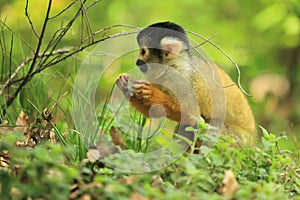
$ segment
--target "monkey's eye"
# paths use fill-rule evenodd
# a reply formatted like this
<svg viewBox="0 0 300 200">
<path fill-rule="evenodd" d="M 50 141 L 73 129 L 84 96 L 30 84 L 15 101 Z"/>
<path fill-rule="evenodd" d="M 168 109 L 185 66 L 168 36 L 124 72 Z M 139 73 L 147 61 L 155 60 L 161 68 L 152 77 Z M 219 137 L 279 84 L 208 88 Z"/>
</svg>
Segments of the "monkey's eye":
<svg viewBox="0 0 300 200">
<path fill-rule="evenodd" d="M 140 54 L 143 56 L 145 56 L 146 52 L 146 50 L 147 49 L 143 48 L 140 50 Z"/>
</svg>

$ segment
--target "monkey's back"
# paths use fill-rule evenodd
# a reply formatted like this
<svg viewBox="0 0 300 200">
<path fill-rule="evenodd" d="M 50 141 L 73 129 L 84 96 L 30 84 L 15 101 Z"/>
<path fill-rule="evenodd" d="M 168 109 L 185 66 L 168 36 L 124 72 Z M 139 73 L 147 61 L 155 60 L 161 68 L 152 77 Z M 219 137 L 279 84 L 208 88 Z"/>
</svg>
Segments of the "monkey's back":
<svg viewBox="0 0 300 200">
<path fill-rule="evenodd" d="M 256 129 L 255 122 L 251 108 L 246 98 L 242 92 L 227 74 L 223 70 L 213 63 L 196 58 L 194 58 L 194 63 L 191 67 L 191 73 L 185 73 L 186 79 L 191 80 L 193 89 L 195 92 L 201 114 L 208 122 L 212 119 L 225 117 L 225 122 L 222 131 L 223 134 L 229 134 L 240 140 L 244 144 L 254 144 L 256 137 Z M 224 88 L 221 86 L 230 86 Z"/>
</svg>

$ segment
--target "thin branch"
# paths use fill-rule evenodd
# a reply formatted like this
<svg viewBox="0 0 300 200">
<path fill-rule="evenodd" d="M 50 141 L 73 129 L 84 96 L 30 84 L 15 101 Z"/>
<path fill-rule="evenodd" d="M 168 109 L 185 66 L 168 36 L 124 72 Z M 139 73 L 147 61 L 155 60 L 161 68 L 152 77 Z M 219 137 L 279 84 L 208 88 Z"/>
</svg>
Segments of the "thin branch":
<svg viewBox="0 0 300 200">
<path fill-rule="evenodd" d="M 70 28 L 78 17 L 79 15 L 80 17 L 81 9 L 82 8 L 79 8 L 76 13 L 73 17 L 64 28 L 62 28 L 60 33 L 56 38 L 55 36 L 59 31 L 56 32 L 53 36 L 51 40 L 47 46 L 44 52 L 49 51 L 51 51 L 50 52 L 55 50 L 57 46 L 65 35 L 69 30 Z M 46 62 L 48 58 L 46 57 L 45 59 L 41 60 L 38 66 L 43 66 L 45 62 Z M 53 49 L 49 50 L 51 46 L 53 47 L 51 48 Z M 84 0 L 83 4 L 85 2 Z"/>
<path fill-rule="evenodd" d="M 209 68 L 211 72 L 212 76 L 212 78 L 214 82 L 218 87 L 223 88 L 227 88 L 233 86 L 234 84 L 225 85 L 225 86 L 220 83 L 216 80 L 215 73 L 215 71 L 212 65 L 212 62 L 208 61 L 204 56 L 203 57 L 197 48 L 196 47 L 198 47 L 202 45 L 202 44 L 201 42 L 201 45 L 198 45 L 195 47 L 192 47 L 198 54 L 202 56 L 202 60 L 203 59 Z M 209 39 L 208 40 L 207 38 L 203 43 L 204 44 L 211 41 Z"/>
<path fill-rule="evenodd" d="M 52 37 L 48 43 L 48 44 L 45 49 L 44 52 L 47 53 L 45 52 L 50 52 L 49 50 L 51 46 L 52 46 L 57 39 L 56 37 L 58 37 L 57 35 L 61 34 L 62 31 L 64 31 L 64 28 L 61 28 L 56 31 L 54 33 Z M 41 62 L 37 65 L 42 65 Z M 53 49 L 50 51 L 54 51 Z"/>
<path fill-rule="evenodd" d="M 14 42 L 14 38 L 13 35 L 14 37 L 13 33 L 12 36 L 10 46 L 9 57 L 9 61 L 10 75 L 11 73 L 12 66 L 12 62 L 13 54 L 12 56 L 13 52 L 13 46 Z"/>
<path fill-rule="evenodd" d="M 63 57 L 57 60 L 52 59 L 52 60 L 47 63 L 47 64 L 33 72 L 33 75 L 40 72 L 41 71 L 64 60 L 74 55 L 75 54 L 84 50 L 87 48 L 104 41 L 110 39 L 125 36 L 137 33 L 139 31 L 129 31 L 131 32 L 127 32 L 119 33 L 99 39 L 94 41 L 94 43 L 90 43 L 80 47 L 76 49 L 72 52 L 71 52 Z"/>
<path fill-rule="evenodd" d="M 47 11 L 46 14 L 43 25 L 41 33 L 38 41 L 37 48 L 35 52 L 35 53 L 32 63 L 28 72 L 29 75 L 32 72 L 36 62 L 40 49 L 42 45 L 42 42 L 44 38 L 44 34 L 46 30 L 46 29 L 49 19 L 50 9 L 51 11 L 52 0 L 49 0 L 48 5 Z M 21 88 L 19 89 L 18 87 L 18 90 L 22 89 L 22 85 L 21 83 Z"/>
<path fill-rule="evenodd" d="M 94 36 L 104 32 L 106 32 L 111 29 L 113 28 L 120 27 L 132 28 L 138 30 L 135 33 L 139 32 L 141 29 L 141 28 L 131 25 L 125 24 L 114 24 L 116 25 L 109 26 L 104 28 L 97 31 L 92 34 Z M 92 37 L 93 36 L 89 35 L 84 41 L 83 39 L 83 43 L 89 40 L 91 36 Z M 103 37 L 105 36 L 104 34 Z"/>
<path fill-rule="evenodd" d="M 64 28 L 60 29 L 62 30 L 60 34 L 56 39 L 55 36 L 56 33 L 55 33 L 48 45 L 45 51 L 48 51 L 51 45 L 53 45 L 52 48 L 53 49 L 49 51 L 51 51 L 55 50 L 57 46 L 60 42 L 66 33 L 68 32 L 70 28 L 78 17 L 79 17 L 82 9 L 83 4 L 87 3 L 86 2 L 86 0 L 82 1 L 81 2 L 81 6 L 78 10 L 73 17 Z M 98 0 L 96 1 L 95 1 L 85 8 L 86 11 L 93 7 L 94 6 L 99 2 L 102 0 Z M 45 62 L 46 62 L 48 58 L 46 56 L 46 58 L 40 61 L 39 66 L 43 66 Z M 93 35 L 92 32 L 91 35 Z"/>
<path fill-rule="evenodd" d="M 97 0 L 93 2 L 88 6 L 87 5 L 86 10 L 88 10 L 93 7 L 98 3 L 103 0 Z"/>
<path fill-rule="evenodd" d="M 217 33 L 214 34 L 208 38 L 206 39 L 201 43 L 195 46 L 193 46 L 193 48 L 197 48 L 205 44 L 210 41 L 219 34 Z"/>
<path fill-rule="evenodd" d="M 84 2 L 81 0 L 80 0 L 81 4 L 81 6 L 82 14 L 84 18 L 86 21 L 87 31 L 89 35 L 93 35 L 91 34 L 93 33 L 89 18 L 88 18 L 87 14 L 86 9 L 84 6 Z M 94 37 L 92 36 L 92 42 L 94 42 Z M 83 34 L 83 31 L 82 32 Z"/>
<path fill-rule="evenodd" d="M 5 37 L 4 32 L 5 31 L 1 30 L 1 34 L 0 43 L 2 54 L 1 53 L 2 57 L 2 61 L 1 66 L 2 64 L 2 71 L 0 79 L 1 78 L 2 81 L 2 78 L 5 78 L 5 74 L 4 76 L 5 70 L 5 56 L 6 52 L 5 43 Z M 2 27 L 1 28 L 2 30 Z"/>
<path fill-rule="evenodd" d="M 39 37 L 39 36 L 36 31 L 32 21 L 29 15 L 28 10 L 28 3 L 29 5 L 28 0 L 26 0 L 25 13 L 26 18 L 27 18 L 32 29 L 34 34 L 38 39 Z"/>
<path fill-rule="evenodd" d="M 26 77 L 27 76 L 20 78 L 22 79 L 14 80 L 13 82 L 13 80 L 20 70 L 25 66 L 31 62 L 34 58 L 34 56 L 29 56 L 31 57 L 27 57 L 16 69 L 11 75 L 7 81 L 3 84 L 1 89 L 0 92 L 0 97 L 3 94 L 4 90 L 13 84 L 17 82 L 23 81 Z M 44 56 L 50 56 L 67 53 L 74 49 L 73 47 L 68 47 L 70 48 L 65 48 L 59 49 L 55 51 L 51 52 L 47 52 L 43 54 L 39 54 L 38 57 L 38 58 L 42 58 Z"/>
<path fill-rule="evenodd" d="M 7 88 L 16 83 L 18 83 L 17 88 L 11 96 L 7 99 L 5 107 L 9 107 L 15 99 L 24 86 L 38 73 L 42 72 L 42 70 L 64 60 L 85 48 L 92 45 L 94 42 L 89 45 L 82 47 L 82 41 L 77 48 L 73 47 L 65 51 L 65 47 L 61 52 L 59 48 L 59 50 L 55 50 L 78 17 L 79 17 L 81 13 L 86 17 L 87 23 L 90 23 L 86 14 L 86 11 L 95 5 L 101 0 L 96 0 L 85 8 L 84 5 L 88 0 L 80 0 L 81 4 L 79 9 L 75 13 L 73 17 L 66 25 L 66 26 L 55 32 L 47 46 L 45 50 L 41 53 L 40 52 L 44 39 L 44 35 L 47 27 L 50 20 L 59 16 L 64 13 L 72 7 L 78 1 L 74 1 L 70 4 L 63 10 L 54 16 L 50 18 L 50 12 L 52 4 L 52 0 L 49 0 L 47 9 L 40 35 L 39 35 L 36 49 L 32 48 L 27 42 L 20 37 L 9 27 L 5 23 L 0 20 L 3 27 L 7 27 L 10 31 L 24 42 L 33 51 L 34 55 L 25 59 L 16 69 L 9 77 L 9 79 L 4 83 L 0 89 L 1 96 Z M 28 13 L 28 0 L 26 0 L 25 14 L 31 26 L 35 35 L 38 36 L 35 30 L 32 22 Z M 28 65 L 30 62 L 29 70 L 20 79 L 14 80 L 24 66 Z M 90 34 L 92 34 L 91 24 L 88 24 Z M 5 46 L 1 45 L 2 50 L 6 50 Z M 50 57 L 54 57 L 49 62 Z M 68 53 L 70 53 L 65 56 L 62 55 Z M 5 66 L 5 61 L 2 65 Z M 4 112 L 1 114 L 5 114 L 5 110 Z"/>
<path fill-rule="evenodd" d="M 74 1 L 71 3 L 65 8 L 55 15 L 51 17 L 49 17 L 49 19 L 53 19 L 61 15 L 71 8 L 77 1 Z M 86 10 L 88 10 L 98 3 L 99 2 L 103 0 L 98 0 L 96 1 L 95 1 L 90 5 L 86 7 Z M 83 3 L 85 3 L 84 1 Z"/>
<path fill-rule="evenodd" d="M 34 48 L 25 40 L 20 36 L 11 28 L 4 22 L 1 20 L 0 21 L 1 25 L 5 27 L 19 39 L 29 48 L 33 51 L 31 52 L 34 52 Z"/>
<path fill-rule="evenodd" d="M 12 36 L 10 45 L 9 60 L 9 75 L 11 75 L 12 71 L 12 60 L 13 54 L 12 56 L 13 50 L 13 33 Z M 8 89 L 8 96 L 10 92 Z"/>
<path fill-rule="evenodd" d="M 49 19 L 53 19 L 59 16 L 71 8 L 76 2 L 77 1 L 74 1 L 71 3 L 65 8 L 55 15 L 51 17 L 49 17 Z"/>
<path fill-rule="evenodd" d="M 52 0 L 49 0 L 46 15 L 42 27 L 41 32 L 38 38 L 37 46 L 35 50 L 31 47 L 34 53 L 34 55 L 26 58 L 15 70 L 9 77 L 5 82 L 0 89 L 0 95 L 2 95 L 6 89 L 14 84 L 18 83 L 17 87 L 13 94 L 9 96 L 6 102 L 6 107 L 9 107 L 15 99 L 24 86 L 37 74 L 41 72 L 45 69 L 58 63 L 93 45 L 111 38 L 122 36 L 135 33 L 138 31 L 117 34 L 101 38 L 97 40 L 93 40 L 87 44 L 85 44 L 81 41 L 78 47 L 74 47 L 66 48 L 55 50 L 65 35 L 70 29 L 79 16 L 82 14 L 87 24 L 89 38 L 94 37 L 95 33 L 92 33 L 91 25 L 88 19 L 86 12 L 101 0 L 95 1 L 86 7 L 83 5 L 88 1 L 84 0 L 80 0 L 81 4 L 80 6 L 73 16 L 64 27 L 59 30 L 55 32 L 50 41 L 43 52 L 40 51 L 44 40 L 44 35 L 49 21 L 54 18 L 57 17 L 71 8 L 75 3 L 70 4 L 62 11 L 56 15 L 50 18 L 50 13 L 52 2 Z M 29 69 L 21 78 L 16 79 L 16 78 L 22 68 L 23 70 L 25 66 L 30 64 Z M 34 29 L 33 25 L 28 13 L 28 0 L 26 0 L 26 6 L 25 10 L 27 19 L 28 19 L 32 29 Z M 4 26 L 8 27 L 5 23 L 1 21 Z M 22 38 L 21 40 L 26 44 L 28 44 Z M 9 28 L 12 33 L 16 33 L 13 31 Z"/>
<path fill-rule="evenodd" d="M 28 74 L 31 74 L 32 70 L 33 71 L 36 61 L 38 57 L 39 51 L 41 47 L 44 36 L 44 35 L 47 25 L 49 19 L 50 9 L 51 11 L 52 0 L 49 0 L 48 5 L 48 6 L 45 18 L 42 29 L 39 39 L 37 47 L 32 63 L 28 72 Z M 18 94 L 21 90 L 26 84 L 26 83 L 30 81 L 32 77 L 25 76 L 29 78 L 23 80 L 17 89 L 12 97 L 8 99 L 6 103 L 8 108 L 12 103 Z"/>
<path fill-rule="evenodd" d="M 241 84 L 241 80 L 240 82 L 241 77 L 241 73 L 239 67 L 229 55 L 218 46 L 214 43 L 201 35 L 191 31 L 187 31 L 187 32 L 192 34 L 204 40 L 205 40 L 213 46 L 219 51 L 234 65 L 237 70 L 238 76 L 238 85 L 241 90 L 244 94 L 248 96 L 253 96 L 249 94 L 243 89 L 243 88 Z"/>
</svg>

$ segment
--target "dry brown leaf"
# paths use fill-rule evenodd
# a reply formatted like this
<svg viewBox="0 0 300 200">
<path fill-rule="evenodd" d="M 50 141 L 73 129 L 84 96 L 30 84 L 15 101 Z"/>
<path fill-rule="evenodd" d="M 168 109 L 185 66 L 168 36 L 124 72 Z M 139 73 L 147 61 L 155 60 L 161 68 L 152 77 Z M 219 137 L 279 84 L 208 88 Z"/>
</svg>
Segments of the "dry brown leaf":
<svg viewBox="0 0 300 200">
<path fill-rule="evenodd" d="M 9 122 L 6 120 L 4 120 L 2 124 L 0 126 L 0 133 L 1 133 L 5 134 L 13 131 L 13 127 L 11 126 L 9 126 Z"/>
<path fill-rule="evenodd" d="M 9 152 L 5 150 L 0 154 L 0 167 L 3 168 L 8 168 L 9 166 L 10 161 L 9 156 Z"/>
<path fill-rule="evenodd" d="M 4 133 L 4 134 L 12 132 L 20 132 L 24 133 L 28 128 L 30 125 L 29 119 L 28 115 L 21 111 L 16 121 L 16 126 L 11 126 L 7 120 L 4 120 L 2 124 L 0 126 L 0 133 Z"/>
<path fill-rule="evenodd" d="M 119 149 L 115 146 L 119 146 L 122 148 L 120 149 L 125 149 L 125 145 L 121 136 L 118 130 L 114 127 L 112 127 L 110 131 L 110 134 L 112 138 L 113 144 L 114 145 L 107 145 L 106 143 L 99 141 L 96 146 L 92 147 L 90 147 L 87 153 L 87 157 L 89 161 L 94 162 L 97 160 L 104 158 L 111 154 L 118 153 L 119 151 Z"/>
<path fill-rule="evenodd" d="M 16 127 L 14 129 L 16 130 L 24 133 L 26 130 L 30 125 L 29 119 L 27 114 L 26 114 L 22 111 L 21 111 L 16 121 Z"/>
<path fill-rule="evenodd" d="M 24 133 L 26 137 L 26 146 L 33 147 L 43 142 L 51 140 L 50 139 L 50 135 L 52 131 L 53 133 L 53 125 L 50 123 L 43 123 L 40 119 L 35 122 L 35 123 L 31 125 L 29 129 Z"/>
<path fill-rule="evenodd" d="M 133 184 L 135 180 L 135 176 L 133 175 L 128 176 L 125 180 L 125 184 L 128 185 L 132 185 Z"/>
<path fill-rule="evenodd" d="M 224 195 L 231 194 L 233 194 L 239 187 L 239 185 L 234 175 L 234 173 L 230 170 L 226 170 L 228 171 L 225 171 L 224 177 L 222 181 L 222 185 L 220 189 L 220 193 Z"/>
<path fill-rule="evenodd" d="M 90 148 L 87 153 L 87 157 L 90 162 L 96 162 L 99 158 L 100 160 L 100 153 L 98 149 L 96 148 Z"/>
<path fill-rule="evenodd" d="M 121 149 L 124 149 L 122 150 L 126 149 L 123 139 L 121 135 L 118 130 L 114 127 L 111 127 L 110 133 L 113 143 L 114 144 L 121 147 Z"/>
<path fill-rule="evenodd" d="M 91 200 L 92 198 L 90 194 L 83 194 L 80 198 L 80 200 Z"/>
<path fill-rule="evenodd" d="M 93 147 L 90 148 L 87 153 L 87 157 L 89 161 L 94 162 L 97 160 L 101 159 L 110 155 L 111 154 L 118 153 L 119 151 L 119 149 L 115 146 L 109 146 L 103 142 L 99 142 L 98 141 L 97 146 Z"/>
<path fill-rule="evenodd" d="M 156 187 L 164 184 L 164 182 L 160 175 L 153 175 L 152 177 L 153 183 L 152 181 L 151 186 Z"/>
<path fill-rule="evenodd" d="M 146 200 L 150 199 L 146 197 L 137 192 L 135 192 L 130 195 L 130 200 Z"/>
</svg>

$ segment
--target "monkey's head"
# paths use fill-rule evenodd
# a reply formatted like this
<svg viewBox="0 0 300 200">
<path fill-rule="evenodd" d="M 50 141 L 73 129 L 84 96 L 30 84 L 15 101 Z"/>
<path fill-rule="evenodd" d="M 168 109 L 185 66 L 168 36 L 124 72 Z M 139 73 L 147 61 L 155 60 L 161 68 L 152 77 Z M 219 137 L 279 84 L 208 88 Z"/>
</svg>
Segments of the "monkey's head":
<svg viewBox="0 0 300 200">
<path fill-rule="evenodd" d="M 140 69 L 144 73 L 148 72 L 154 66 L 158 64 L 171 66 L 177 61 L 175 61 L 178 56 L 183 54 L 183 53 L 189 54 L 189 43 L 188 38 L 184 29 L 180 26 L 174 23 L 168 22 L 159 22 L 151 25 L 144 29 L 138 34 L 137 39 L 140 50 L 139 58 L 137 59 L 136 64 Z"/>
</svg>

